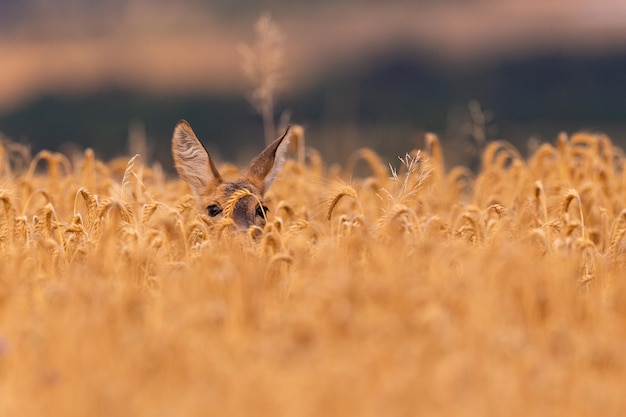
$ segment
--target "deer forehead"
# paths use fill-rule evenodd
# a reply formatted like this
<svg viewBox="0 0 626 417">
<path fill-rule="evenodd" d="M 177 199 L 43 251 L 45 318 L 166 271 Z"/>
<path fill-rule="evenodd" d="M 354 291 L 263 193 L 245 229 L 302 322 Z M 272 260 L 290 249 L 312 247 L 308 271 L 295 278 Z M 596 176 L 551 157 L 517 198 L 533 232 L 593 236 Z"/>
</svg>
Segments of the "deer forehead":
<svg viewBox="0 0 626 417">
<path fill-rule="evenodd" d="M 215 189 L 212 196 L 216 201 L 221 202 L 227 199 L 233 194 L 237 191 L 242 190 L 246 190 L 261 199 L 262 197 L 258 189 L 254 185 L 249 182 L 243 180 L 239 180 L 234 182 L 225 182 L 218 185 Z M 240 201 L 245 200 L 249 200 L 256 201 L 256 199 L 252 199 L 248 196 L 241 199 Z"/>
</svg>

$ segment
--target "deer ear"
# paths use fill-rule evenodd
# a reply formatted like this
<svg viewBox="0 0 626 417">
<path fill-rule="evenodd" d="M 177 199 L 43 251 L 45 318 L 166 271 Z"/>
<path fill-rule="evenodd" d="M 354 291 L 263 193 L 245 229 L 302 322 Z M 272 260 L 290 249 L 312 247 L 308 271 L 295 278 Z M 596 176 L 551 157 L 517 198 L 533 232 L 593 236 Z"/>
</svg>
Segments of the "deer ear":
<svg viewBox="0 0 626 417">
<path fill-rule="evenodd" d="M 291 130 L 288 126 L 285 133 L 280 137 L 275 140 L 262 151 L 251 163 L 244 176 L 247 180 L 251 182 L 259 189 L 262 194 L 269 188 L 278 174 L 282 169 L 285 159 L 285 154 L 288 147 L 291 134 Z"/>
<path fill-rule="evenodd" d="M 195 194 L 199 196 L 206 192 L 216 183 L 223 182 L 219 173 L 205 148 L 197 138 L 190 126 L 185 120 L 180 120 L 174 130 L 172 141 L 172 153 L 176 169 L 182 179 L 186 181 L 193 190 Z"/>
</svg>

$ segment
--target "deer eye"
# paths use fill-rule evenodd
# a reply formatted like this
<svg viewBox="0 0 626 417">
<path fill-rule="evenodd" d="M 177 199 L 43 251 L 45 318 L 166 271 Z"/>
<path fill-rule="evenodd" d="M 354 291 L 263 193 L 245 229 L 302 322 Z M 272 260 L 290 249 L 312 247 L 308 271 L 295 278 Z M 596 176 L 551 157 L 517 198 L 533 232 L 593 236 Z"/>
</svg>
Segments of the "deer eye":
<svg viewBox="0 0 626 417">
<path fill-rule="evenodd" d="M 256 209 L 256 216 L 263 218 L 269 212 L 269 210 L 266 206 L 262 206 L 258 205 Z M 265 215 L 264 214 L 265 212 Z"/>
<path fill-rule="evenodd" d="M 214 204 L 207 206 L 207 211 L 209 216 L 212 217 L 214 217 L 218 215 L 222 212 L 222 210 L 218 205 Z"/>
</svg>

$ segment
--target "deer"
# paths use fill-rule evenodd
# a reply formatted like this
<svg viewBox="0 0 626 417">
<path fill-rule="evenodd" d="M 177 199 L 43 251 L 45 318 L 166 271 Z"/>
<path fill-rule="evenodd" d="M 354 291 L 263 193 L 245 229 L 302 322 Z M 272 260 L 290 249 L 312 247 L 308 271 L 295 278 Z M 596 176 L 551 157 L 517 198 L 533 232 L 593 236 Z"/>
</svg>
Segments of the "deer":
<svg viewBox="0 0 626 417">
<path fill-rule="evenodd" d="M 230 215 L 234 223 L 239 230 L 247 230 L 253 226 L 261 228 L 265 226 L 268 210 L 263 201 L 264 195 L 270 187 L 283 166 L 290 138 L 290 126 L 286 129 L 285 133 L 271 143 L 251 161 L 246 170 L 234 181 L 225 181 L 220 174 L 207 150 L 196 136 L 189 123 L 184 120 L 180 120 L 175 127 L 172 138 L 172 154 L 176 170 L 181 178 L 186 182 L 195 195 L 201 210 L 206 210 L 207 215 L 217 220 L 225 215 Z M 233 195 L 238 199 L 232 208 Z M 231 207 L 226 211 L 230 203 Z"/>
</svg>

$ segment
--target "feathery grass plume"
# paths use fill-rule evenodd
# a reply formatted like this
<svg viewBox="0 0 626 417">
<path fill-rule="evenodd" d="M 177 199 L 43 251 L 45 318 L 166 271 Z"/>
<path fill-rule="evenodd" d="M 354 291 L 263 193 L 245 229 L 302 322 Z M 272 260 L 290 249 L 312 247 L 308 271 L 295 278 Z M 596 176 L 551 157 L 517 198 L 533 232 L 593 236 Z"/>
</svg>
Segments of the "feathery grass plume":
<svg viewBox="0 0 626 417">
<path fill-rule="evenodd" d="M 253 86 L 249 99 L 252 104 L 261 115 L 263 120 L 266 145 L 270 144 L 275 136 L 274 106 L 278 95 L 284 88 L 286 83 L 286 74 L 284 62 L 284 36 L 281 30 L 271 18 L 269 14 L 265 13 L 260 16 L 255 25 L 255 43 L 251 46 L 243 44 L 238 48 L 242 58 L 242 67 L 245 74 Z"/>
<path fill-rule="evenodd" d="M 492 112 L 483 110 L 478 100 L 473 100 L 468 103 L 468 113 L 470 120 L 467 127 L 468 132 L 473 141 L 477 151 L 482 151 L 486 144 L 490 133 L 492 133 L 496 130 L 494 126 L 490 124 L 493 120 L 494 117 Z"/>
<path fill-rule="evenodd" d="M 396 185 L 395 196 L 393 196 L 393 201 L 400 202 L 407 202 L 413 199 L 431 177 L 432 173 L 432 166 L 429 158 L 422 158 L 421 152 L 417 151 L 414 155 L 406 154 L 404 158 L 400 157 L 399 158 L 405 171 L 401 179 L 396 170 L 390 166 L 392 174 L 391 179 Z"/>
</svg>

